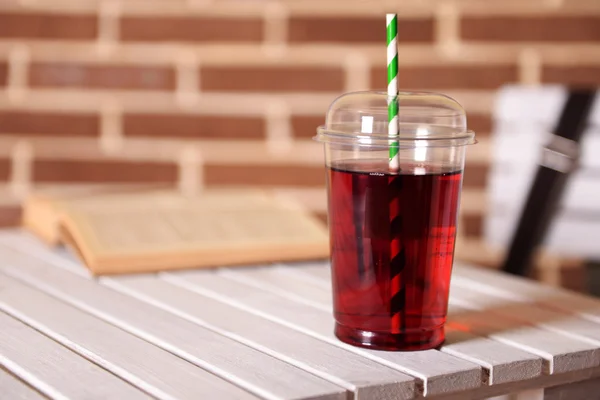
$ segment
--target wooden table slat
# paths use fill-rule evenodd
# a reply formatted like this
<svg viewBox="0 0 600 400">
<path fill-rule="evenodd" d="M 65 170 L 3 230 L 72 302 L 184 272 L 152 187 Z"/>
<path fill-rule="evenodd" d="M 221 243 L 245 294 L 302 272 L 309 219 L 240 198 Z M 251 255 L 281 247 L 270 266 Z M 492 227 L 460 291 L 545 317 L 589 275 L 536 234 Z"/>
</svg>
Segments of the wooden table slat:
<svg viewBox="0 0 600 400">
<path fill-rule="evenodd" d="M 103 369 L 74 353 L 32 328 L 0 311 L 0 364 L 35 388 L 49 397 L 56 399 L 106 399 L 110 398 L 137 399 L 150 399 L 149 396 Z M 0 279 L 0 288 L 7 284 Z"/>
<path fill-rule="evenodd" d="M 120 329 L 5 275 L 0 275 L 4 286 L 0 293 L 0 308 L 69 348 L 147 392 L 160 399 L 187 398 L 217 398 L 225 400 L 249 400 L 258 398 L 234 385 L 193 365 L 182 359 Z"/>
<path fill-rule="evenodd" d="M 600 324 L 569 314 L 538 306 L 516 295 L 512 296 L 506 292 L 500 291 L 487 285 L 475 286 L 466 282 L 457 281 L 453 290 L 460 293 L 452 295 L 465 302 L 476 302 L 482 307 L 495 315 L 518 319 L 524 323 L 530 323 L 549 331 L 590 343 L 595 346 L 600 346 Z"/>
<path fill-rule="evenodd" d="M 456 329 L 456 324 L 448 324 L 447 329 L 448 333 L 446 343 L 441 347 L 442 351 L 475 363 L 485 368 L 488 375 L 488 384 L 494 384 L 517 380 L 524 380 L 533 378 L 542 374 L 542 358 L 533 354 L 506 344 L 460 331 Z M 282 266 L 239 270 L 229 270 L 225 272 L 226 276 L 239 282 L 251 284 L 292 299 L 304 295 L 304 303 L 308 304 L 315 303 L 320 307 L 332 308 L 331 286 L 324 276 L 317 278 L 311 276 L 311 282 L 297 279 L 304 273 L 304 268 Z M 311 270 L 318 271 L 318 266 Z M 321 266 L 321 271 L 326 267 Z"/>
<path fill-rule="evenodd" d="M 540 284 L 531 280 L 519 278 L 506 274 L 502 274 L 482 268 L 477 268 L 462 264 L 458 264 L 455 270 L 454 276 L 472 281 L 485 282 L 492 282 L 496 288 L 507 290 L 536 302 L 558 310 L 572 314 L 576 314 L 581 317 L 588 320 L 600 323 L 600 299 L 582 295 L 578 293 L 563 289 Z"/>
<path fill-rule="evenodd" d="M 557 374 L 571 371 L 584 370 L 598 365 L 600 361 L 600 352 L 597 346 L 564 336 L 551 331 L 544 330 L 521 320 L 494 314 L 484 309 L 476 302 L 462 302 L 456 297 L 451 297 L 449 309 L 449 322 L 465 326 L 474 332 L 537 355 L 544 359 L 544 371 L 549 374 Z"/>
<path fill-rule="evenodd" d="M 469 332 L 465 332 L 447 325 L 446 330 L 446 340 L 441 347 L 441 351 L 469 360 L 482 366 L 489 374 L 488 383 L 491 385 L 532 379 L 543 374 L 543 361 L 540 357 L 525 351 L 485 337 L 479 337 Z"/>
<path fill-rule="evenodd" d="M 294 268 L 298 270 L 302 274 L 308 275 L 314 279 L 318 283 L 324 283 L 331 286 L 331 270 L 329 262 L 323 262 L 321 263 L 298 263 Z"/>
<path fill-rule="evenodd" d="M 376 399 L 410 399 L 414 397 L 415 379 L 399 372 L 345 350 L 252 314 L 244 312 L 236 308 L 208 297 L 179 287 L 160 279 L 155 275 L 139 275 L 128 277 L 102 278 L 101 282 L 129 294 L 211 329 L 215 330 L 247 345 L 269 354 L 354 391 L 359 398 Z"/>
<path fill-rule="evenodd" d="M 596 345 L 539 327 L 534 327 L 534 322 L 513 316 L 500 315 L 485 307 L 479 296 L 475 295 L 465 299 L 464 294 L 469 289 L 462 286 L 457 291 L 457 282 L 461 282 L 461 274 L 457 273 L 452 279 L 450 300 L 448 328 L 465 326 L 471 329 L 474 333 L 485 336 L 514 348 L 520 349 L 543 358 L 545 373 L 561 373 L 589 368 L 599 365 L 600 351 Z M 326 278 L 330 273 L 330 269 L 325 265 L 312 265 L 307 268 L 283 267 L 278 269 L 280 274 L 286 271 L 295 276 L 308 273 L 311 279 L 320 280 L 319 285 L 324 288 L 328 287 Z M 496 273 L 490 276 L 490 272 L 484 271 L 480 274 L 478 270 L 471 268 L 463 268 L 458 264 L 458 272 L 466 269 L 473 274 L 484 275 L 487 281 L 496 282 Z M 445 344 L 442 349 L 451 353 L 453 344 Z M 479 285 L 479 281 L 467 283 L 469 287 L 475 287 Z M 546 288 L 541 285 L 532 285 L 537 288 Z M 493 358 L 495 353 L 490 351 L 489 356 Z M 469 356 L 465 351 L 462 356 Z M 520 283 L 523 279 L 515 279 Z M 507 278 L 501 274 L 502 279 Z M 487 286 L 485 290 L 491 290 Z"/>
<path fill-rule="evenodd" d="M 0 368 L 0 387 L 2 391 L 2 396 L 8 399 L 15 400 L 42 400 L 46 398 L 35 390 L 13 375 L 10 374 L 6 371 Z"/>
<path fill-rule="evenodd" d="M 384 352 L 365 349 L 347 345 L 339 341 L 333 334 L 333 320 L 330 312 L 282 297 L 256 287 L 243 284 L 218 274 L 208 274 L 195 271 L 163 274 L 165 279 L 192 290 L 198 287 L 202 289 L 202 293 L 251 313 L 253 313 L 348 350 L 417 377 L 423 380 L 423 392 L 430 395 L 444 393 L 477 387 L 482 384 L 482 370 L 478 365 L 435 350 L 416 352 Z"/>
<path fill-rule="evenodd" d="M 222 269 L 222 275 L 237 281 L 267 290 L 270 292 L 286 298 L 318 308 L 330 311 L 332 310 L 332 295 L 330 285 L 323 287 L 301 279 L 295 279 L 299 274 L 294 273 L 298 268 L 278 266 L 268 266 L 264 267 L 237 269 Z M 288 273 L 289 269 L 293 271 L 292 274 Z"/>
<path fill-rule="evenodd" d="M 340 387 L 272 357 L 143 302 L 103 286 L 42 259 L 31 256 L 42 257 L 51 252 L 40 244 L 35 248 L 29 248 L 28 256 L 3 245 L 1 271 L 90 313 L 175 354 L 257 395 L 270 399 L 294 399 L 304 397 L 318 399 L 346 399 L 346 390 Z"/>
<path fill-rule="evenodd" d="M 456 277 L 454 286 L 463 298 L 477 299 L 482 305 L 486 305 L 496 313 L 504 315 L 515 315 L 550 330 L 591 342 L 596 345 L 600 345 L 600 324 L 590 320 L 564 309 L 559 309 L 536 301 L 528 297 L 526 293 L 516 293 L 485 283 L 476 283 L 472 280 Z"/>
<path fill-rule="evenodd" d="M 84 398 L 124 398 L 118 391 L 128 390 L 143 398 L 173 399 L 202 398 L 289 400 L 366 398 L 388 400 L 392 398 L 450 400 L 491 397 L 522 391 L 521 396 L 541 395 L 545 388 L 560 385 L 564 387 L 545 390 L 547 395 L 588 398 L 600 388 L 600 301 L 528 281 L 458 264 L 453 275 L 446 340 L 441 349 L 416 352 L 381 352 L 350 346 L 339 341 L 333 334 L 331 271 L 326 261 L 289 264 L 258 268 L 171 272 L 158 274 L 93 278 L 74 256 L 64 250 L 50 249 L 28 233 L 0 230 L 0 398 L 4 398 L 5 386 L 34 398 L 75 398 L 87 388 Z M 87 384 L 105 378 L 112 380 L 108 385 Z M 2 329 L 11 323 L 26 331 Z"/>
<path fill-rule="evenodd" d="M 507 314 L 517 308 L 520 316 L 548 329 L 585 340 L 590 340 L 595 344 L 600 344 L 600 302 L 593 299 L 581 299 L 572 293 L 551 290 L 552 288 L 539 285 L 532 294 L 529 285 L 522 285 L 521 290 L 515 290 L 510 281 L 492 285 L 459 275 L 454 278 L 454 285 L 461 288 L 468 288 L 470 292 L 485 293 L 481 298 L 489 302 L 491 306 L 501 308 L 497 311 Z"/>
</svg>

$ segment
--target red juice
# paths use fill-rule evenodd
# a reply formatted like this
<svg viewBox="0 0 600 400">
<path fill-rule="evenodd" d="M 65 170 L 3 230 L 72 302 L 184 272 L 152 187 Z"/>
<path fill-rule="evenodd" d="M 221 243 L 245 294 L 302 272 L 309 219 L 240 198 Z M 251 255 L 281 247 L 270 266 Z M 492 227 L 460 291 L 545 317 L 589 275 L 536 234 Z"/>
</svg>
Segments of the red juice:
<svg viewBox="0 0 600 400">
<path fill-rule="evenodd" d="M 344 342 L 370 348 L 390 350 L 415 350 L 435 347 L 443 342 L 453 256 L 459 197 L 462 181 L 462 171 L 449 171 L 440 167 L 403 165 L 397 175 L 389 172 L 387 160 L 353 160 L 334 163 L 328 170 L 329 196 L 329 217 L 336 335 Z"/>
</svg>

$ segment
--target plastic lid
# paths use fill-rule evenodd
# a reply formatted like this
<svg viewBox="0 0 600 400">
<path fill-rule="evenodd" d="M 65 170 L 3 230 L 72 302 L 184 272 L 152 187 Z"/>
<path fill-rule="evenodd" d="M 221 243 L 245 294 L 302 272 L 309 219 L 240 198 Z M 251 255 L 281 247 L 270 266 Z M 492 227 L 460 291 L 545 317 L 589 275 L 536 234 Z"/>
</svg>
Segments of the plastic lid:
<svg viewBox="0 0 600 400">
<path fill-rule="evenodd" d="M 337 98 L 331 105 L 327 113 L 325 124 L 317 129 L 316 141 L 329 143 L 388 147 L 392 142 L 400 142 L 401 146 L 440 146 L 458 146 L 476 143 L 474 132 L 468 130 L 466 114 L 462 106 L 453 99 L 443 94 L 424 92 L 400 92 L 398 96 L 399 112 L 399 136 L 393 137 L 388 136 L 388 97 L 386 93 L 373 91 L 347 93 Z"/>
</svg>

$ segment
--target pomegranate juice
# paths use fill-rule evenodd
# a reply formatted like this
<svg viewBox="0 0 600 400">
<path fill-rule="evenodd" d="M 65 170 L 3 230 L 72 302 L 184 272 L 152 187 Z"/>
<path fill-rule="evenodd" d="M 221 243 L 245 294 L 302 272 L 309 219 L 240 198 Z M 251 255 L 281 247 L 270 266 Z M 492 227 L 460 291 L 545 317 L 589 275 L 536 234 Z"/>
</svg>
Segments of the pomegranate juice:
<svg viewBox="0 0 600 400">
<path fill-rule="evenodd" d="M 390 174 L 386 160 L 353 161 L 334 163 L 328 170 L 329 196 L 329 217 L 336 335 L 343 341 L 365 347 L 390 350 L 414 350 L 436 347 L 444 341 L 443 325 L 446 317 L 455 238 L 459 197 L 462 181 L 462 171 L 446 171 L 439 167 L 403 166 L 397 174 Z"/>
</svg>

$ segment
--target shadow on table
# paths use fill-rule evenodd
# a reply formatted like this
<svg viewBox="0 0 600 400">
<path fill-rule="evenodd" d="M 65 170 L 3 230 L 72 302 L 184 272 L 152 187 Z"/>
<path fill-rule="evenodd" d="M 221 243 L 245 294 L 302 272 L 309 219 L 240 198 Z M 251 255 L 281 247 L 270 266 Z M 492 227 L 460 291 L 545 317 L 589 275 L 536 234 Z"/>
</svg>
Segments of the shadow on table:
<svg viewBox="0 0 600 400">
<path fill-rule="evenodd" d="M 500 298 L 493 299 L 493 306 L 488 297 L 484 301 L 490 305 L 479 309 L 473 309 L 481 305 L 470 305 L 463 301 L 450 300 L 446 327 L 449 332 L 456 331 L 488 336 L 496 333 L 534 328 L 563 333 L 574 337 L 574 333 L 569 328 L 575 321 L 581 328 L 582 324 L 591 328 L 588 332 L 597 332 L 600 338 L 600 315 L 595 322 L 576 314 L 600 314 L 600 306 L 592 308 L 569 304 L 570 313 L 563 308 L 551 306 L 562 300 L 558 297 L 548 297 L 529 302 L 518 302 Z M 453 335 L 460 341 L 461 335 Z"/>
</svg>

